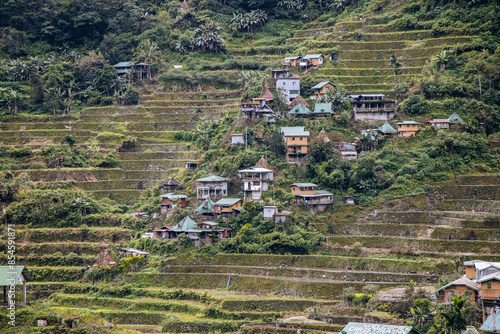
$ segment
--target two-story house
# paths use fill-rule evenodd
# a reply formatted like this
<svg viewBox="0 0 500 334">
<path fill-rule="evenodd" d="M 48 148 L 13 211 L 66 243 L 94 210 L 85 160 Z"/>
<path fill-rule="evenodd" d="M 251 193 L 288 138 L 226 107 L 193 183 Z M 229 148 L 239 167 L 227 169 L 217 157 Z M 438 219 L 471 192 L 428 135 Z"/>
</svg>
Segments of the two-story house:
<svg viewBox="0 0 500 334">
<path fill-rule="evenodd" d="M 242 208 L 243 206 L 243 199 L 239 198 L 223 198 L 214 204 L 214 209 L 217 215 L 218 214 L 219 214 L 223 217 L 227 217 L 237 215 Z"/>
<path fill-rule="evenodd" d="M 336 85 L 328 81 L 324 81 L 326 82 L 321 82 L 311 88 L 314 92 L 315 96 L 316 99 L 320 99 L 323 95 L 324 96 L 330 89 L 331 93 L 335 93 L 334 92 Z"/>
<path fill-rule="evenodd" d="M 245 169 L 238 171 L 244 184 L 243 190 L 244 194 L 244 200 L 247 200 L 247 198 L 257 200 L 261 198 L 262 192 L 267 191 L 269 187 L 269 185 L 273 180 L 273 171 L 262 167 L 252 167 Z"/>
<path fill-rule="evenodd" d="M 310 134 L 309 131 L 305 131 L 303 127 L 282 127 L 281 131 L 283 134 L 284 139 L 286 148 L 286 154 L 287 162 L 291 163 L 298 162 L 298 158 L 305 156 L 308 152 L 309 142 L 309 138 Z"/>
<path fill-rule="evenodd" d="M 410 137 L 415 136 L 418 131 L 420 131 L 420 125 L 422 124 L 414 121 L 403 121 L 395 124 L 398 126 L 398 136 L 403 137 Z"/>
<path fill-rule="evenodd" d="M 295 183 L 290 185 L 292 194 L 295 195 L 295 199 L 296 205 L 302 201 L 303 201 L 308 205 L 312 206 L 319 205 L 327 205 L 333 203 L 332 194 L 325 190 L 320 190 L 316 184 L 312 183 Z"/>
<path fill-rule="evenodd" d="M 370 123 L 375 123 L 379 121 L 388 121 L 394 117 L 396 109 L 396 101 L 390 99 L 386 99 L 383 94 L 361 94 L 359 95 L 351 95 L 350 100 L 353 107 L 354 119 Z"/>
<path fill-rule="evenodd" d="M 280 78 L 276 80 L 275 88 L 278 90 L 278 89 L 282 89 L 284 92 L 286 99 L 286 101 L 290 102 L 297 97 L 300 93 L 300 78 L 297 76 L 291 76 L 293 77 L 284 78 Z"/>
<path fill-rule="evenodd" d="M 228 179 L 217 176 L 211 176 L 195 180 L 197 187 L 197 199 L 205 199 L 209 197 L 214 198 L 219 198 L 227 196 L 228 184 Z"/>
<path fill-rule="evenodd" d="M 186 205 L 186 200 L 187 196 L 175 193 L 169 193 L 159 196 L 162 198 L 161 209 L 161 213 L 166 213 L 174 208 L 178 206 L 181 207 L 185 207 Z"/>
</svg>

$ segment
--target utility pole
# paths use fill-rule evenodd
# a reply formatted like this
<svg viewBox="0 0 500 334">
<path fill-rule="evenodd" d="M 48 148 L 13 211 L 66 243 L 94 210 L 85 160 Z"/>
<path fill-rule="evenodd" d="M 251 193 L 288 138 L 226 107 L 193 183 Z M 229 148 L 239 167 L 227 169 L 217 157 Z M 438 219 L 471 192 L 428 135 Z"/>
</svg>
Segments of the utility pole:
<svg viewBox="0 0 500 334">
<path fill-rule="evenodd" d="M 245 150 L 248 151 L 248 140 L 247 131 L 247 127 L 245 127 Z"/>
</svg>

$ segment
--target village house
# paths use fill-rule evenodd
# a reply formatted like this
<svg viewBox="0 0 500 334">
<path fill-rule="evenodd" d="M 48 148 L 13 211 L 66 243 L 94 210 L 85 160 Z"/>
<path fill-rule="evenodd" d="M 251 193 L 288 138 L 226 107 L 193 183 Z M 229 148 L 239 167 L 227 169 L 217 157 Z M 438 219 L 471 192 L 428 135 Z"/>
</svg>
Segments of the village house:
<svg viewBox="0 0 500 334">
<path fill-rule="evenodd" d="M 175 193 L 167 193 L 169 194 L 159 195 L 162 199 L 161 208 L 161 213 L 163 213 L 164 214 L 178 206 L 181 207 L 185 207 L 186 205 L 186 200 L 187 196 Z"/>
<path fill-rule="evenodd" d="M 315 106 L 312 116 L 316 119 L 320 119 L 325 118 L 332 117 L 334 113 L 333 111 L 332 104 L 331 102 L 327 103 L 316 103 Z"/>
<path fill-rule="evenodd" d="M 214 204 L 214 208 L 215 212 L 223 217 L 235 216 L 236 215 L 240 213 L 238 212 L 242 209 L 243 205 L 243 199 L 237 198 L 223 198 Z"/>
<path fill-rule="evenodd" d="M 461 117 L 455 112 L 447 119 L 450 121 L 451 125 L 456 125 L 463 124 L 465 123 Z"/>
<path fill-rule="evenodd" d="M 309 141 L 309 131 L 305 131 L 303 127 L 282 127 L 281 131 L 283 134 L 284 139 L 286 148 L 286 156 L 287 162 L 291 163 L 298 162 L 299 158 L 304 156 L 308 153 Z"/>
<path fill-rule="evenodd" d="M 276 80 L 275 88 L 278 90 L 278 89 L 282 89 L 284 92 L 286 101 L 290 102 L 297 97 L 300 93 L 300 78 L 297 76 L 291 76 L 293 77 L 284 78 L 280 78 Z"/>
<path fill-rule="evenodd" d="M 475 280 L 476 276 L 475 263 L 478 262 L 484 262 L 482 263 L 486 262 L 482 260 L 469 260 L 464 262 L 464 265 L 466 272 L 465 276 L 468 278 L 474 278 Z"/>
<path fill-rule="evenodd" d="M 262 118 L 274 114 L 273 110 L 265 103 L 270 100 L 266 97 L 262 98 L 253 98 L 251 102 L 245 102 L 241 103 L 241 107 L 240 111 L 249 119 Z"/>
<path fill-rule="evenodd" d="M 262 192 L 267 191 L 271 182 L 273 182 L 273 171 L 262 167 L 251 167 L 246 169 L 240 170 L 238 172 L 244 184 L 243 190 L 244 194 L 244 201 L 248 198 L 255 200 L 260 200 Z"/>
<path fill-rule="evenodd" d="M 434 127 L 438 129 L 448 129 L 450 128 L 450 124 L 451 122 L 447 119 L 433 119 L 431 120 L 426 122 L 428 126 L 430 126 Z"/>
<path fill-rule="evenodd" d="M 188 230 L 191 230 L 196 228 L 196 222 L 188 216 L 184 218 L 177 224 L 168 230 L 168 235 L 167 239 L 172 239 L 176 240 L 180 234 L 186 234 Z"/>
<path fill-rule="evenodd" d="M 168 179 L 162 182 L 161 181 L 162 188 L 162 192 L 168 192 L 166 193 L 174 192 L 180 187 L 182 186 L 182 183 L 172 178 L 168 178 Z"/>
<path fill-rule="evenodd" d="M 307 118 L 312 114 L 309 108 L 308 108 L 303 104 L 300 102 L 294 106 L 288 113 L 289 117 L 298 118 Z"/>
<path fill-rule="evenodd" d="M 479 282 L 483 277 L 496 273 L 500 272 L 500 263 L 498 262 L 481 262 L 478 261 L 474 262 L 474 268 L 476 275 L 476 281 Z"/>
<path fill-rule="evenodd" d="M 273 70 L 271 71 L 271 75 L 273 79 L 288 78 L 290 75 L 290 70 L 286 69 L 282 69 L 280 70 Z"/>
<path fill-rule="evenodd" d="M 451 302 L 451 298 L 456 297 L 469 297 L 472 302 L 475 302 L 479 300 L 479 296 L 480 286 L 479 284 L 467 278 L 463 277 L 443 286 L 436 290 L 436 292 L 438 295 L 438 301 L 442 303 L 446 303 Z"/>
<path fill-rule="evenodd" d="M 301 103 L 308 108 L 311 108 L 311 106 L 302 96 L 298 95 L 295 99 L 293 99 L 291 103 L 288 106 L 289 109 L 291 109 L 297 105 L 299 103 Z"/>
<path fill-rule="evenodd" d="M 194 210 L 195 215 L 206 216 L 211 216 L 211 217 L 215 216 L 215 204 L 209 196 L 208 198 L 204 199 L 202 203 Z"/>
<path fill-rule="evenodd" d="M 497 307 L 496 303 L 500 296 L 500 272 L 495 272 L 497 273 L 490 274 L 483 277 L 476 282 L 480 284 L 481 299 L 483 314 L 483 321 L 485 321 L 488 317 L 494 313 L 496 307 Z M 495 317 L 499 315 L 496 314 Z"/>
<path fill-rule="evenodd" d="M 206 221 L 201 223 L 197 223 L 192 219 L 188 216 L 187 216 L 177 224 L 171 228 L 167 232 L 167 239 L 177 240 L 180 234 L 184 234 L 190 239 L 195 241 L 195 247 L 200 247 L 205 244 L 211 244 L 213 236 L 220 239 L 231 237 L 231 229 L 223 227 L 219 227 L 219 224 L 211 221 Z"/>
<path fill-rule="evenodd" d="M 420 127 L 421 123 L 416 122 L 412 121 L 403 121 L 395 124 L 398 125 L 398 136 L 401 137 L 410 137 L 415 136 L 418 131 L 420 131 L 419 125 Z"/>
<path fill-rule="evenodd" d="M 152 230 L 152 235 L 149 236 L 150 238 L 155 239 L 167 239 L 169 238 L 169 234 L 168 233 L 172 227 L 173 226 L 164 226 L 160 228 L 156 228 Z"/>
<path fill-rule="evenodd" d="M 392 137 L 394 135 L 398 133 L 398 131 L 393 128 L 388 122 L 385 122 L 383 125 L 377 128 L 378 132 L 384 136 Z"/>
<path fill-rule="evenodd" d="M 344 203 L 348 205 L 357 205 L 358 203 L 358 202 L 357 198 L 350 196 L 345 196 L 344 199 Z"/>
<path fill-rule="evenodd" d="M 325 190 L 321 190 L 317 189 L 318 185 L 311 183 L 295 183 L 290 185 L 292 194 L 295 195 L 295 203 L 298 204 L 303 201 L 311 208 L 315 211 L 322 211 L 332 204 L 333 200 L 333 195 L 329 192 Z"/>
<path fill-rule="evenodd" d="M 307 55 L 302 58 L 299 63 L 299 66 L 302 67 L 307 68 L 311 66 L 318 66 L 324 63 L 324 56 L 321 54 L 310 54 L 312 55 Z"/>
<path fill-rule="evenodd" d="M 223 197 L 227 195 L 228 185 L 228 179 L 217 176 L 211 176 L 195 180 L 197 187 L 197 199 L 205 199 L 209 197 L 214 198 L 219 198 Z"/>
<path fill-rule="evenodd" d="M 410 326 L 402 326 L 382 324 L 365 323 L 361 323 L 349 322 L 342 330 L 340 333 L 345 334 L 407 334 L 422 334 L 421 332 L 414 328 Z"/>
<path fill-rule="evenodd" d="M 242 134 L 231 134 L 231 145 L 244 144 L 245 144 L 244 135 Z"/>
<path fill-rule="evenodd" d="M 274 220 L 275 224 L 285 224 L 289 222 L 291 216 L 291 212 L 286 211 L 278 212 L 278 207 L 276 206 L 264 206 L 263 211 L 263 215 L 264 219 Z"/>
<path fill-rule="evenodd" d="M 356 145 L 351 143 L 349 143 L 341 142 L 340 145 L 341 155 L 342 159 L 349 160 L 353 159 L 357 159 L 357 155 Z"/>
<path fill-rule="evenodd" d="M 120 62 L 112 66 L 115 68 L 115 69 L 118 76 L 124 78 L 126 82 L 130 82 L 130 80 L 137 80 L 148 79 L 148 69 L 149 65 L 147 64 L 136 61 L 130 62 Z M 130 78 L 128 73 L 132 73 L 132 77 Z"/>
<path fill-rule="evenodd" d="M 270 90 L 269 88 L 263 96 L 264 99 L 265 97 L 266 102 L 270 102 L 274 100 L 274 97 Z"/>
<path fill-rule="evenodd" d="M 351 95 L 350 98 L 351 104 L 353 105 L 354 119 L 370 123 L 374 123 L 380 121 L 388 121 L 394 117 L 396 109 L 396 101 L 388 99 L 385 99 L 383 94 L 363 94 L 359 95 Z"/>
<path fill-rule="evenodd" d="M 4 302 L 0 303 L 3 306 L 11 306 L 8 304 L 14 304 L 18 305 L 19 303 L 9 298 L 10 296 L 8 292 L 11 285 L 22 284 L 23 288 L 23 298 L 21 305 L 26 305 L 27 299 L 27 282 L 33 280 L 30 273 L 25 266 L 0 266 L 0 286 L 3 286 L 3 301 Z"/>
<path fill-rule="evenodd" d="M 300 61 L 301 59 L 301 57 L 299 56 L 293 56 L 291 57 L 285 57 L 281 65 L 287 67 L 296 67 Z"/>
<path fill-rule="evenodd" d="M 333 94 L 335 89 L 336 85 L 328 81 L 324 81 L 326 82 L 321 82 L 317 84 L 311 88 L 314 92 L 315 96 L 315 99 L 319 99 L 326 94 L 329 89 Z"/>
</svg>

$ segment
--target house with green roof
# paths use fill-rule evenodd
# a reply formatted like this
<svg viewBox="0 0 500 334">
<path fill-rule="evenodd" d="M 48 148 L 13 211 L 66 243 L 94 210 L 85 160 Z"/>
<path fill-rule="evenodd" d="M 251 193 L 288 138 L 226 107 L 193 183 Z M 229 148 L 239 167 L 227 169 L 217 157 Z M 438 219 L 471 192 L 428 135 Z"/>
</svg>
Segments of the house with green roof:
<svg viewBox="0 0 500 334">
<path fill-rule="evenodd" d="M 306 118 L 310 116 L 312 114 L 311 113 L 310 109 L 300 102 L 299 101 L 288 113 L 289 117 L 300 118 Z"/>
<path fill-rule="evenodd" d="M 209 197 L 205 199 L 204 199 L 202 203 L 194 210 L 195 214 L 200 215 L 208 215 L 212 216 L 215 215 L 215 202 Z"/>
<path fill-rule="evenodd" d="M 194 181 L 197 188 L 197 199 L 205 199 L 209 197 L 214 198 L 220 198 L 227 195 L 228 187 L 228 179 L 217 176 L 208 176 L 210 177 L 201 178 Z"/>
<path fill-rule="evenodd" d="M 306 68 L 312 66 L 318 66 L 324 63 L 324 56 L 321 54 L 309 54 L 302 57 L 302 58 L 299 64 L 300 67 L 304 67 Z"/>
<path fill-rule="evenodd" d="M 331 101 L 330 103 L 316 103 L 315 106 L 312 116 L 316 119 L 325 118 L 331 117 L 334 114 Z"/>
<path fill-rule="evenodd" d="M 163 213 L 164 214 L 178 206 L 180 207 L 184 207 L 186 206 L 186 202 L 187 196 L 185 195 L 174 193 L 170 193 L 162 195 L 158 197 L 162 198 L 161 207 L 161 213 Z"/>
<path fill-rule="evenodd" d="M 317 99 L 319 99 L 326 94 L 329 90 L 333 93 L 335 89 L 336 85 L 332 83 L 329 81 L 325 81 L 317 84 L 311 88 L 314 92 L 316 100 Z"/>
<path fill-rule="evenodd" d="M 398 133 L 398 131 L 391 126 L 388 122 L 385 122 L 383 125 L 377 128 L 378 132 L 386 136 L 391 136 Z"/>
<path fill-rule="evenodd" d="M 423 334 L 413 327 L 409 326 L 402 326 L 382 324 L 363 323 L 349 322 L 340 333 L 343 334 L 405 334 Z"/>
<path fill-rule="evenodd" d="M 3 286 L 3 303 L 10 305 L 15 303 L 14 296 L 11 291 L 15 293 L 15 291 L 10 290 L 10 286 L 17 286 L 17 284 L 23 284 L 23 300 L 22 304 L 25 305 L 27 300 L 27 288 L 26 283 L 32 280 L 31 275 L 27 269 L 23 266 L 0 266 L 0 286 Z"/>
<path fill-rule="evenodd" d="M 318 211 L 322 211 L 332 204 L 333 200 L 333 194 L 325 190 L 318 189 L 317 185 L 313 183 L 295 183 L 290 185 L 292 194 L 295 196 L 295 203 L 298 204 L 302 201 L 306 203 L 310 207 Z"/>
<path fill-rule="evenodd" d="M 233 216 L 237 215 L 242 208 L 243 206 L 243 199 L 239 198 L 223 198 L 214 204 L 214 206 L 215 212 L 223 217 Z"/>
<path fill-rule="evenodd" d="M 403 137 L 411 137 L 416 135 L 416 133 L 420 131 L 420 125 L 422 124 L 414 121 L 403 121 L 395 124 L 398 126 L 398 136 Z"/>
<path fill-rule="evenodd" d="M 303 127 L 282 127 L 281 131 L 283 134 L 286 148 L 286 152 L 287 162 L 292 163 L 296 163 L 300 157 L 305 156 L 308 152 L 309 142 L 309 138 L 310 134 L 309 131 L 305 131 Z"/>
<path fill-rule="evenodd" d="M 461 117 L 455 112 L 447 119 L 449 120 L 451 124 L 463 124 L 465 123 Z"/>
</svg>

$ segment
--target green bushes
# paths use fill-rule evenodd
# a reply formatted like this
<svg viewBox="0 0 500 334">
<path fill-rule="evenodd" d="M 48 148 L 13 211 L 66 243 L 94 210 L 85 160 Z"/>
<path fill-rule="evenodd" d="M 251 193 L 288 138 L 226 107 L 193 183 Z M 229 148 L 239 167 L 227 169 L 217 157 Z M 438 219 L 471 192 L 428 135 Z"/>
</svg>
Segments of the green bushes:
<svg viewBox="0 0 500 334">
<path fill-rule="evenodd" d="M 147 251 L 154 254 L 159 255 L 169 255 L 176 254 L 179 249 L 178 244 L 171 240 L 159 239 L 142 238 L 134 240 L 129 243 L 129 247 L 135 248 L 141 250 Z"/>
<path fill-rule="evenodd" d="M 14 158 L 27 158 L 32 156 L 33 154 L 31 147 L 27 146 L 23 146 L 19 148 L 12 147 L 9 152 L 11 157 Z"/>
<path fill-rule="evenodd" d="M 170 321 L 166 321 L 163 325 L 162 332 L 180 333 L 184 333 L 188 332 L 195 333 L 199 333 L 218 332 L 222 333 L 237 332 L 240 327 L 246 322 L 242 321 L 198 321 L 194 322 L 182 321 L 178 321 L 174 322 Z"/>
</svg>

